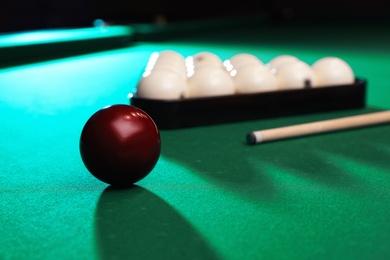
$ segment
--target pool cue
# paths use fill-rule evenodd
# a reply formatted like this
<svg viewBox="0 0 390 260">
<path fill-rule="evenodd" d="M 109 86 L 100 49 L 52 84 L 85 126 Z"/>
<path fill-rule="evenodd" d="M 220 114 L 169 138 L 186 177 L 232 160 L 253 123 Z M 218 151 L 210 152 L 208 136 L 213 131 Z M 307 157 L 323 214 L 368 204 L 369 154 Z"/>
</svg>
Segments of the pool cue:
<svg viewBox="0 0 390 260">
<path fill-rule="evenodd" d="M 381 112 L 377 112 L 366 114 L 341 118 L 301 124 L 289 126 L 268 129 L 264 130 L 254 131 L 247 134 L 246 139 L 248 144 L 254 144 L 261 143 L 295 137 L 311 135 L 315 134 L 348 129 L 367 126 L 386 123 L 390 122 L 390 111 L 385 111 Z"/>
</svg>

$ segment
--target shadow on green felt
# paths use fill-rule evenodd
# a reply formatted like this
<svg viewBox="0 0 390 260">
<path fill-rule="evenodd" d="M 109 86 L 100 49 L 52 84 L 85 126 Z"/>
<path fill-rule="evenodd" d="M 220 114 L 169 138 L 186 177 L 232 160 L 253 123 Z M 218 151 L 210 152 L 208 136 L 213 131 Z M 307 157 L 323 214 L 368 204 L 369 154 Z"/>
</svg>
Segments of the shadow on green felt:
<svg viewBox="0 0 390 260">
<path fill-rule="evenodd" d="M 135 185 L 127 189 L 116 189 L 109 187 L 103 191 L 99 199 L 95 215 L 95 227 L 97 246 L 101 259 L 220 259 L 196 230 L 172 207 L 159 197 L 147 190 L 139 186 Z"/>
<path fill-rule="evenodd" d="M 323 153 L 330 154 L 356 162 L 356 168 L 362 163 L 376 167 L 386 168 L 390 172 L 390 165 L 386 164 L 390 155 L 376 148 L 380 144 L 390 144 L 389 126 L 375 126 L 364 128 L 304 137 L 261 144 L 251 146 L 244 143 L 246 133 L 255 130 L 316 121 L 379 111 L 373 107 L 368 109 L 335 112 L 258 121 L 258 129 L 252 129 L 255 123 L 251 122 L 168 131 L 162 131 L 162 154 L 167 157 L 185 166 L 193 169 L 203 177 L 224 188 L 251 199 L 271 202 L 281 197 L 280 184 L 295 187 L 304 183 L 311 183 L 324 188 L 348 188 L 359 189 L 364 187 L 365 183 L 348 168 L 344 168 L 342 164 L 338 164 L 337 160 L 332 162 L 322 156 Z M 277 174 L 279 179 L 275 180 Z M 271 171 L 268 166 L 272 166 Z"/>
</svg>

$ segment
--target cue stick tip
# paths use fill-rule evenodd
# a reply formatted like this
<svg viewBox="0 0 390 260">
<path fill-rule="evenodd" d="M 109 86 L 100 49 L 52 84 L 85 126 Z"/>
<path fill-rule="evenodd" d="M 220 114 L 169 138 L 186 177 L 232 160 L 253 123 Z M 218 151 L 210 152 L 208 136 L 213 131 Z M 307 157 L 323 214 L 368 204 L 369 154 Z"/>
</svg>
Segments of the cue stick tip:
<svg viewBox="0 0 390 260">
<path fill-rule="evenodd" d="M 248 144 L 252 145 L 257 143 L 256 137 L 254 133 L 250 132 L 252 133 L 248 133 L 246 136 L 246 138 L 247 144 Z"/>
</svg>

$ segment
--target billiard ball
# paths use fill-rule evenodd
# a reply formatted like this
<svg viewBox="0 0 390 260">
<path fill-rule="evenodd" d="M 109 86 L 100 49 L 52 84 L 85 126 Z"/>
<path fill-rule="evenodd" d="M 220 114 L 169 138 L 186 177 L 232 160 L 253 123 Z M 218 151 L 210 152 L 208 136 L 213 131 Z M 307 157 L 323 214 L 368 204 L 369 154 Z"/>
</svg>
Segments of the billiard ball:
<svg viewBox="0 0 390 260">
<path fill-rule="evenodd" d="M 295 56 L 286 54 L 284 54 L 275 57 L 269 61 L 266 65 L 270 67 L 272 69 L 276 70 L 281 66 L 285 64 L 294 62 L 299 61 L 301 60 Z"/>
<path fill-rule="evenodd" d="M 176 51 L 172 50 L 164 50 L 158 53 L 158 55 L 157 60 L 162 61 L 173 61 L 181 63 L 184 63 L 185 61 L 185 59 L 183 55 Z"/>
<path fill-rule="evenodd" d="M 227 61 L 225 61 L 225 66 L 229 66 L 227 64 L 231 65 L 227 68 L 228 71 L 233 69 L 238 70 L 242 67 L 248 65 L 264 65 L 264 63 L 256 56 L 252 54 L 248 53 L 241 53 L 234 55 Z"/>
<path fill-rule="evenodd" d="M 155 62 L 155 66 L 159 64 L 169 64 L 176 67 L 184 67 L 185 69 L 185 58 L 179 53 L 172 51 L 165 50 L 167 51 L 160 52 Z"/>
<path fill-rule="evenodd" d="M 140 79 L 136 87 L 136 95 L 141 98 L 153 99 L 164 100 L 172 100 L 179 99 L 184 96 L 187 91 L 187 77 L 185 77 L 181 74 L 171 70 L 165 69 L 153 69 L 150 71 L 145 71 L 145 72 Z"/>
<path fill-rule="evenodd" d="M 350 65 L 345 61 L 340 58 L 336 57 L 323 57 L 313 63 L 312 67 L 317 76 L 318 80 L 318 86 L 327 86 L 348 84 L 352 84 L 355 79 L 354 73 Z"/>
<path fill-rule="evenodd" d="M 187 71 L 186 67 L 184 63 L 183 64 L 179 63 L 164 61 L 157 60 L 157 61 L 151 69 L 151 73 L 152 71 L 161 70 L 169 70 L 176 73 L 181 76 L 185 81 L 187 78 Z"/>
<path fill-rule="evenodd" d="M 187 64 L 189 64 L 189 62 L 192 62 L 192 66 L 193 66 L 195 70 L 199 69 L 203 67 L 208 67 L 223 68 L 223 62 L 221 58 L 216 54 L 212 52 L 204 51 L 196 53 L 192 56 L 187 57 Z"/>
<path fill-rule="evenodd" d="M 235 86 L 237 93 L 258 93 L 263 92 L 274 91 L 278 90 L 278 81 L 276 77 L 269 68 L 260 64 L 255 65 L 252 64 L 245 66 L 236 71 L 232 71 L 232 76 Z"/>
<path fill-rule="evenodd" d="M 275 74 L 278 80 L 280 89 L 298 89 L 308 87 L 313 87 L 317 86 L 317 78 L 314 72 L 312 67 L 306 63 L 302 61 L 297 61 L 293 62 L 290 62 L 282 65 L 276 70 Z"/>
<path fill-rule="evenodd" d="M 144 75 L 149 75 L 152 71 L 157 70 L 163 69 L 164 70 L 169 70 L 179 74 L 180 75 L 185 79 L 186 79 L 186 74 L 187 74 L 185 62 L 184 58 L 181 54 L 174 51 L 168 50 L 166 50 L 159 53 L 160 52 L 154 52 L 150 55 L 149 59 L 145 68 Z"/>
<path fill-rule="evenodd" d="M 161 143 L 159 130 L 151 117 L 144 111 L 134 106 L 122 104 L 117 104 L 100 109 L 94 113 L 86 122 L 82 130 L 79 143 L 80 155 L 85 166 L 91 174 L 101 181 L 116 187 L 128 187 L 146 177 L 154 168 L 160 156 Z"/>
<path fill-rule="evenodd" d="M 208 67 L 202 67 L 194 70 L 193 74 L 189 77 L 187 81 L 188 93 L 188 97 L 192 98 L 197 97 L 208 97 L 215 96 L 230 95 L 235 93 L 235 88 L 233 80 L 229 74 L 226 70 L 222 68 Z"/>
<path fill-rule="evenodd" d="M 221 58 L 216 54 L 212 52 L 206 51 L 202 51 L 194 54 L 193 57 L 195 63 L 199 62 L 208 61 L 222 62 Z"/>
</svg>

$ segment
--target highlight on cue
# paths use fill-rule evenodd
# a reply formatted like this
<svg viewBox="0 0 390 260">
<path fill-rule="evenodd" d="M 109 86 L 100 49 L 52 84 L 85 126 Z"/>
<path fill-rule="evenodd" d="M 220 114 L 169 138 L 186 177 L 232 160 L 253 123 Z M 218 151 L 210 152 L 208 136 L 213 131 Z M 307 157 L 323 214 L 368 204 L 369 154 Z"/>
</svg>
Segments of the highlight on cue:
<svg viewBox="0 0 390 260">
<path fill-rule="evenodd" d="M 296 137 L 343 130 L 374 125 L 388 123 L 390 122 L 390 111 L 381 111 L 383 112 L 378 112 L 360 115 L 327 120 L 288 126 L 255 131 L 251 132 L 246 135 L 246 143 L 252 145 L 272 141 Z"/>
</svg>

